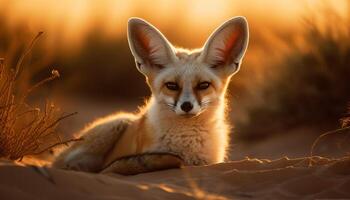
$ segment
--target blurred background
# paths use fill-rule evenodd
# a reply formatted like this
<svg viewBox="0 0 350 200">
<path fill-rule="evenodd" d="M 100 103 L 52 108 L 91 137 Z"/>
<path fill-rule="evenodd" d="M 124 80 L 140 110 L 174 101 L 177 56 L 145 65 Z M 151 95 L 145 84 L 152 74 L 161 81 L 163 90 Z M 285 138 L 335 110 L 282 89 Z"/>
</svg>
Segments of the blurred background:
<svg viewBox="0 0 350 200">
<path fill-rule="evenodd" d="M 346 116 L 350 93 L 350 3 L 345 0 L 331 0 L 327 1 L 305 0 L 296 1 L 292 0 L 267 0 L 263 1 L 255 0 L 240 1 L 232 0 L 180 0 L 176 1 L 164 0 L 130 0 L 72 1 L 68 0 L 52 1 L 42 0 L 20 1 L 0 0 L 0 58 L 4 58 L 7 65 L 14 66 L 25 48 L 39 31 L 44 31 L 43 35 L 25 60 L 18 89 L 20 91 L 50 75 L 51 70 L 56 69 L 62 74 L 59 79 L 51 82 L 32 93 L 29 100 L 32 104 L 40 106 L 47 100 L 51 100 L 64 112 L 68 113 L 78 111 L 77 115 L 63 121 L 60 126 L 60 133 L 68 138 L 90 121 L 119 110 L 134 112 L 150 94 L 143 77 L 135 68 L 134 61 L 127 44 L 126 27 L 128 18 L 136 16 L 146 19 L 160 29 L 175 46 L 190 48 L 201 47 L 211 32 L 225 20 L 238 15 L 247 17 L 250 27 L 250 44 L 240 72 L 233 78 L 229 88 L 230 119 L 234 125 L 232 137 L 232 148 L 231 159 L 240 159 L 245 157 L 276 158 L 286 155 L 292 157 L 308 155 L 313 141 L 324 132 L 340 128 L 340 120 Z M 318 154 L 334 156 L 348 152 L 349 137 L 336 137 L 320 144 L 317 150 Z"/>
</svg>

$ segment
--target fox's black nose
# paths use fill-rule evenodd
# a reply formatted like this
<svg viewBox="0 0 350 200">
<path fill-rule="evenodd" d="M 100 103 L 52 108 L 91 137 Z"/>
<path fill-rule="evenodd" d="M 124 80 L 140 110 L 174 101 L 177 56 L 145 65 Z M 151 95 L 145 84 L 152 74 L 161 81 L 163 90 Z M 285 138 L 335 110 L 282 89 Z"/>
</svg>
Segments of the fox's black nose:
<svg viewBox="0 0 350 200">
<path fill-rule="evenodd" d="M 187 102 L 182 103 L 181 108 L 184 112 L 188 112 L 192 110 L 193 106 L 194 105 L 190 102 L 186 101 Z"/>
</svg>

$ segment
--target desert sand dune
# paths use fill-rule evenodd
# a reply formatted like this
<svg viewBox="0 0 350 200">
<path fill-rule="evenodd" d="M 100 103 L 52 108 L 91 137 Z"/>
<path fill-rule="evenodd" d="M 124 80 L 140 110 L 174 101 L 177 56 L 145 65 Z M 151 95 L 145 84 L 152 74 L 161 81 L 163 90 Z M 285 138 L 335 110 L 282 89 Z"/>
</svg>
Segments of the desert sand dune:
<svg viewBox="0 0 350 200">
<path fill-rule="evenodd" d="M 269 160 L 247 159 L 208 166 L 194 167 L 188 167 L 129 176 L 123 176 L 115 174 L 94 174 L 61 170 L 50 168 L 29 166 L 25 167 L 2 161 L 0 165 L 0 199 L 123 199 L 289 199 L 350 198 L 350 158 L 346 157 L 339 159 L 330 159 L 319 157 L 313 157 L 313 159 L 307 158 L 291 159 L 283 158 L 276 160 Z"/>
</svg>

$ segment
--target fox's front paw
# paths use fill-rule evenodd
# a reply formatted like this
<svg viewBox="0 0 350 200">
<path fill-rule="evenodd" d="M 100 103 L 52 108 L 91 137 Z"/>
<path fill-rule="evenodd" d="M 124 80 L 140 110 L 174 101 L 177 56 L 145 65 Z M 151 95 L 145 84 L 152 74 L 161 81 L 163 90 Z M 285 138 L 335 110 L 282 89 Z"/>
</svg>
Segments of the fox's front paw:
<svg viewBox="0 0 350 200">
<path fill-rule="evenodd" d="M 80 171 L 89 172 L 96 172 L 100 171 L 103 160 L 101 156 L 90 154 L 85 152 L 79 151 L 76 150 L 67 155 L 63 158 L 53 163 L 53 167 L 70 170 Z"/>
</svg>

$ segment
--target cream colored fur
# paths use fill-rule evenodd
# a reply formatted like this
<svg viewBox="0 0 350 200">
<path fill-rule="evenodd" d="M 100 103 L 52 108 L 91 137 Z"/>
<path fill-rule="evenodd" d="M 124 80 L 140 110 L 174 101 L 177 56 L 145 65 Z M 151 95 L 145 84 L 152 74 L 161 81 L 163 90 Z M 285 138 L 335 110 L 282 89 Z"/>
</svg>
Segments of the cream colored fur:
<svg viewBox="0 0 350 200">
<path fill-rule="evenodd" d="M 128 30 L 128 38 L 131 51 L 134 56 L 139 71 L 145 75 L 152 92 L 152 96 L 138 114 L 116 114 L 97 121 L 81 132 L 83 141 L 76 143 L 58 156 L 53 166 L 64 168 L 97 172 L 102 170 L 118 159 L 127 156 L 161 152 L 174 154 L 180 157 L 186 165 L 202 165 L 223 162 L 227 156 L 229 141 L 230 126 L 226 120 L 227 109 L 225 96 L 227 87 L 232 76 L 238 71 L 248 43 L 248 26 L 244 17 L 235 17 L 222 24 L 209 38 L 202 49 L 191 51 L 174 48 L 158 30 L 147 22 L 138 18 L 129 19 Z M 169 89 L 168 83 L 176 84 L 177 88 Z M 189 110 L 184 109 L 185 102 L 192 106 Z M 209 84 L 207 88 L 199 89 L 201 84 Z"/>
</svg>

